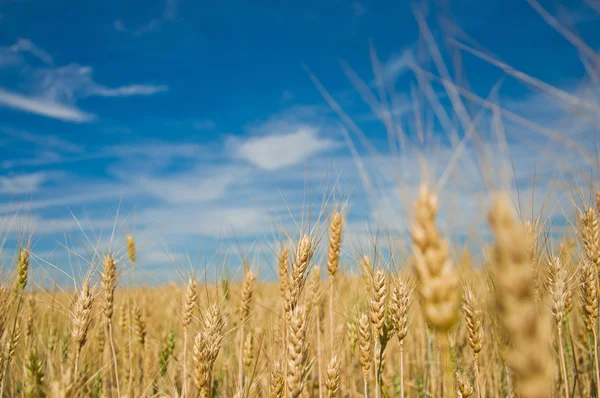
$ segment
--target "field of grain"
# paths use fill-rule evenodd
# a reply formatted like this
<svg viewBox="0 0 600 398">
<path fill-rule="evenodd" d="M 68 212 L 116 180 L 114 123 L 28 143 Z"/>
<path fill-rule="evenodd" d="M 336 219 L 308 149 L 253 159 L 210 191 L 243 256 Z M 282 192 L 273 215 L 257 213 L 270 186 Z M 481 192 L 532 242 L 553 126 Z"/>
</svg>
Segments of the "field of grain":
<svg viewBox="0 0 600 398">
<path fill-rule="evenodd" d="M 450 201 L 439 186 L 454 184 L 446 174 L 444 184 L 425 178 L 427 165 L 423 164 L 423 178 L 406 199 L 406 241 L 371 236 L 370 245 L 341 253 L 347 237 L 348 211 L 344 203 L 325 203 L 317 223 L 284 232 L 262 257 L 240 261 L 240 273 L 234 279 L 224 263 L 217 265 L 217 278 L 179 269 L 181 283 L 147 287 L 134 281 L 143 268 L 143 248 L 135 235 L 113 230 L 110 247 L 96 247 L 88 252 L 87 267 L 72 273 L 70 286 L 45 286 L 32 271 L 36 234 L 24 226 L 16 246 L 1 245 L 3 271 L 0 288 L 0 397 L 221 397 L 254 398 L 342 397 L 503 398 L 598 397 L 600 389 L 599 321 L 600 273 L 600 197 L 597 150 L 585 151 L 592 176 L 573 175 L 553 193 L 573 205 L 570 215 L 558 206 L 549 211 L 527 214 L 505 185 L 486 183 L 485 200 L 468 204 L 479 210 L 489 236 L 474 240 L 478 247 L 453 241 L 440 227 L 440 212 Z M 473 122 L 457 98 L 459 93 L 494 114 L 519 122 L 534 131 L 537 127 L 450 83 L 442 66 L 435 65 L 454 111 L 452 122 L 470 139 Z M 560 91 L 471 49 L 472 53 L 536 89 L 592 113 L 593 134 L 598 132 L 598 105 Z M 584 56 L 594 77 L 598 75 L 599 56 L 567 33 L 562 32 Z M 274 282 L 262 281 L 259 277 L 265 255 L 279 279 Z M 343 120 L 345 116 L 318 80 L 308 72 L 318 89 Z M 463 138 L 454 144 L 448 167 L 465 149 Z M 427 26 L 421 26 L 434 61 L 437 49 L 427 35 Z M 583 154 L 579 144 L 564 138 L 565 148 Z M 558 232 L 552 225 L 556 214 L 568 220 Z M 537 129 L 545 139 L 559 140 L 551 129 Z M 501 173 L 492 169 L 481 172 L 493 180 Z M 415 68 L 414 74 L 422 79 L 429 72 Z M 48 269 L 69 273 L 59 263 Z M 461 201 L 460 191 L 452 200 Z M 489 147 L 500 151 L 502 144 Z"/>
<path fill-rule="evenodd" d="M 198 283 L 191 274 L 187 285 L 129 289 L 119 287 L 123 279 L 134 278 L 137 254 L 133 237 L 122 238 L 123 249 L 112 253 L 98 253 L 97 265 L 73 292 L 32 289 L 29 273 L 30 249 L 23 244 L 14 260 L 14 273 L 6 277 L 1 289 L 2 385 L 3 396 L 73 396 L 332 397 L 455 397 L 506 397 L 596 396 L 598 386 L 598 268 L 600 264 L 600 199 L 581 210 L 577 224 L 555 248 L 547 245 L 541 225 L 517 220 L 508 197 L 494 196 L 487 218 L 494 240 L 478 259 L 453 249 L 435 225 L 440 199 L 423 185 L 414 203 L 411 252 L 399 260 L 390 251 L 359 257 L 361 275 L 345 272 L 338 259 L 344 234 L 344 214 L 333 212 L 324 236 L 302 235 L 296 241 L 284 242 L 277 256 L 279 283 L 259 283 L 250 265 L 245 265 L 243 282 L 233 283 L 224 279 L 221 285 Z M 327 248 L 321 263 L 313 257 L 318 244 Z"/>
</svg>

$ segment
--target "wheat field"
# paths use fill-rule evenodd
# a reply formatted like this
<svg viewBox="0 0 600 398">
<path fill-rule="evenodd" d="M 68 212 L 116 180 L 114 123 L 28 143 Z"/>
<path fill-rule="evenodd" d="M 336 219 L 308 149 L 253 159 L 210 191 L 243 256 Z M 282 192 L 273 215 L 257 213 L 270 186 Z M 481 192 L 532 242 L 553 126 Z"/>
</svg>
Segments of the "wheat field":
<svg viewBox="0 0 600 398">
<path fill-rule="evenodd" d="M 258 278 L 263 260 L 242 261 L 240 277 L 230 278 L 226 263 L 218 266 L 217 278 L 207 278 L 200 272 L 179 270 L 181 283 L 146 286 L 133 282 L 143 266 L 143 249 L 135 235 L 113 232 L 110 248 L 95 247 L 80 279 L 73 274 L 71 286 L 42 286 L 30 270 L 35 253 L 35 233 L 24 228 L 15 247 L 2 246 L 4 265 L 0 288 L 0 371 L 1 397 L 144 397 L 328 398 L 441 397 L 505 398 L 598 397 L 600 391 L 598 302 L 600 295 L 600 191 L 596 176 L 579 185 L 575 177 L 557 193 L 576 204 L 559 236 L 552 232 L 552 220 L 562 209 L 540 215 L 526 216 L 513 196 L 490 184 L 485 204 L 473 202 L 490 235 L 475 249 L 454 241 L 440 229 L 440 213 L 448 201 L 440 187 L 424 178 L 412 191 L 407 212 L 407 241 L 381 244 L 373 232 L 370 248 L 347 250 L 347 209 L 342 204 L 326 205 L 317 224 L 287 231 L 266 253 L 278 280 L 269 282 Z M 518 75 L 529 84 L 558 96 L 563 96 L 530 77 Z M 337 107 L 313 74 L 309 76 L 333 108 Z M 599 106 L 569 97 L 570 103 L 597 111 Z M 591 164 L 600 164 L 599 155 L 591 153 Z M 598 68 L 598 53 L 593 60 L 590 68 Z M 584 44 L 573 40 L 583 54 Z"/>
<path fill-rule="evenodd" d="M 192 274 L 186 284 L 143 288 L 120 288 L 121 280 L 135 275 L 137 252 L 133 237 L 123 238 L 123 250 L 97 256 L 98 268 L 85 277 L 76 291 L 30 289 L 30 249 L 23 244 L 14 260 L 14 273 L 1 285 L 2 387 L 4 396 L 66 396 L 339 397 L 457 397 L 509 397 L 596 396 L 598 383 L 598 270 L 600 258 L 600 201 L 581 210 L 580 220 L 553 251 L 546 245 L 539 225 L 518 221 L 507 196 L 495 195 L 487 217 L 494 238 L 478 262 L 467 252 L 454 251 L 435 225 L 440 199 L 423 184 L 414 203 L 411 248 L 406 267 L 400 267 L 390 253 L 359 257 L 361 275 L 347 272 L 340 265 L 340 249 L 344 235 L 344 215 L 334 211 L 322 238 L 308 234 L 282 246 L 276 256 L 279 283 L 260 283 L 250 265 L 245 265 L 243 280 L 232 284 L 225 278 L 220 285 L 197 282 Z M 314 254 L 319 243 L 327 248 L 320 264 Z"/>
</svg>

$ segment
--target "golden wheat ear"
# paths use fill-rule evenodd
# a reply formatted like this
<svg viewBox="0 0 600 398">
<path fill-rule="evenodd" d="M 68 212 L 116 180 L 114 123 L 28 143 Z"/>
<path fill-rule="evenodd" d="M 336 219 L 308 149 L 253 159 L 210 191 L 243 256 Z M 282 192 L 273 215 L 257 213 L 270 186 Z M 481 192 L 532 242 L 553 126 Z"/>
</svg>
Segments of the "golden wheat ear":
<svg viewBox="0 0 600 398">
<path fill-rule="evenodd" d="M 496 239 L 491 258 L 496 286 L 495 297 L 496 307 L 502 328 L 511 344 L 507 347 L 506 362 L 516 378 L 517 389 L 523 398 L 536 398 L 552 396 L 554 374 L 552 357 L 549 350 L 550 340 L 548 320 L 538 310 L 535 300 L 534 270 L 530 260 L 531 235 L 525 226 L 518 224 L 510 206 L 510 202 L 506 197 L 498 196 L 494 200 L 488 216 L 489 223 Z"/>
</svg>

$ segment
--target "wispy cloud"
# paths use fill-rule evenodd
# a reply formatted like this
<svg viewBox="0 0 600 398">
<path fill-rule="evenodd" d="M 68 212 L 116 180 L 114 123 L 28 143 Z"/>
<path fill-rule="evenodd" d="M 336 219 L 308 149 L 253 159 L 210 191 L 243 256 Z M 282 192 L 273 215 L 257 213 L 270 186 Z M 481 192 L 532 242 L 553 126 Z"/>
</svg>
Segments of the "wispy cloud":
<svg viewBox="0 0 600 398">
<path fill-rule="evenodd" d="M 0 88 L 0 105 L 13 109 L 30 113 L 70 122 L 82 123 L 91 121 L 95 119 L 94 115 L 83 111 L 72 105 L 64 104 L 51 99 L 39 98 L 26 96 Z"/>
<path fill-rule="evenodd" d="M 13 109 L 69 122 L 81 123 L 95 120 L 97 115 L 77 108 L 77 100 L 82 98 L 95 96 L 106 97 L 147 96 L 167 91 L 168 87 L 164 85 L 142 84 L 135 84 L 116 87 L 108 87 L 94 81 L 92 67 L 82 66 L 74 63 L 58 67 L 44 67 L 38 68 L 23 61 L 18 64 L 21 68 L 21 75 L 24 79 L 25 86 L 30 88 L 24 93 L 15 92 L 4 88 L 0 88 L 0 105 Z M 28 40 L 20 38 L 17 44 L 8 48 L 16 47 L 15 51 L 3 50 L 8 54 L 18 54 L 27 50 L 44 61 L 47 65 L 52 65 L 52 58 Z M 2 51 L 0 51 L 0 61 L 2 58 Z"/>
<path fill-rule="evenodd" d="M 131 32 L 132 37 L 139 37 L 158 30 L 166 23 L 173 22 L 176 18 L 179 5 L 179 0 L 165 0 L 163 13 L 158 17 L 152 19 L 132 29 L 128 28 L 123 20 L 117 19 L 113 21 L 113 28 L 120 32 L 127 33 Z"/>
<path fill-rule="evenodd" d="M 211 168 L 209 173 L 203 168 L 174 176 L 162 177 L 152 177 L 148 176 L 136 177 L 130 182 L 140 190 L 160 199 L 165 202 L 174 204 L 181 203 L 198 203 L 222 198 L 226 190 L 232 183 L 241 181 L 248 172 L 243 169 L 219 169 Z"/>
<path fill-rule="evenodd" d="M 138 95 L 152 95 L 158 93 L 164 92 L 168 90 L 168 86 L 164 85 L 144 85 L 137 84 L 133 85 L 125 86 L 114 88 L 109 88 L 97 85 L 91 89 L 91 95 L 96 95 L 106 97 L 120 97 Z"/>
<path fill-rule="evenodd" d="M 15 44 L 5 47 L 0 47 L 0 67 L 9 67 L 19 66 L 25 63 L 24 54 L 30 54 L 44 63 L 48 65 L 53 65 L 53 60 L 52 56 L 40 48 L 36 46 L 33 42 L 28 39 L 23 38 L 19 38 Z"/>
<path fill-rule="evenodd" d="M 72 153 L 81 153 L 84 149 L 84 147 L 69 141 L 50 134 L 35 134 L 28 131 L 4 127 L 0 127 L 0 132 L 5 134 L 17 141 L 22 141 L 33 144 L 37 146 L 42 147 L 47 150 L 49 149 Z"/>
<path fill-rule="evenodd" d="M 9 176 L 0 176 L 0 194 L 27 194 L 32 193 L 38 190 L 42 184 L 46 182 L 50 177 L 52 173 L 40 172 L 36 172 L 34 173 L 20 174 Z"/>
</svg>

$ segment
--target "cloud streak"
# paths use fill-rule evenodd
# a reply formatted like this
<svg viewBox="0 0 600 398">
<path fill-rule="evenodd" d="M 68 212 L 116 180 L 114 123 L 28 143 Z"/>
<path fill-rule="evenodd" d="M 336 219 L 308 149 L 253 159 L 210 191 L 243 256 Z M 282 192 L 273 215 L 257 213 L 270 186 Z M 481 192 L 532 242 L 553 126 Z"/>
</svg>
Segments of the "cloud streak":
<svg viewBox="0 0 600 398">
<path fill-rule="evenodd" d="M 67 122 L 80 123 L 92 122 L 98 118 L 95 114 L 80 109 L 76 104 L 79 99 L 87 97 L 114 97 L 149 96 L 168 91 L 168 86 L 164 85 L 144 84 L 134 84 L 115 87 L 110 87 L 97 83 L 93 78 L 93 69 L 88 66 L 82 66 L 74 63 L 58 67 L 37 67 L 26 63 L 20 56 L 22 52 L 30 52 L 43 61 L 47 65 L 52 65 L 53 61 L 50 55 L 40 49 L 27 39 L 19 39 L 15 45 L 0 50 L 0 66 L 20 66 L 25 85 L 31 89 L 24 93 L 15 92 L 0 86 L 0 105 L 11 109 L 34 114 Z"/>
<path fill-rule="evenodd" d="M 19 38 L 15 44 L 7 47 L 0 47 L 0 67 L 13 67 L 22 65 L 25 61 L 23 54 L 29 53 L 30 54 L 47 65 L 53 65 L 53 60 L 52 56 L 40 48 L 36 46 L 33 42 L 28 39 L 23 38 Z"/>
<path fill-rule="evenodd" d="M 75 106 L 58 102 L 54 100 L 36 97 L 27 96 L 16 93 L 0 88 L 0 105 L 12 109 L 60 120 L 68 122 L 80 123 L 89 122 L 95 120 L 96 116 L 81 110 Z"/>
</svg>

